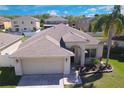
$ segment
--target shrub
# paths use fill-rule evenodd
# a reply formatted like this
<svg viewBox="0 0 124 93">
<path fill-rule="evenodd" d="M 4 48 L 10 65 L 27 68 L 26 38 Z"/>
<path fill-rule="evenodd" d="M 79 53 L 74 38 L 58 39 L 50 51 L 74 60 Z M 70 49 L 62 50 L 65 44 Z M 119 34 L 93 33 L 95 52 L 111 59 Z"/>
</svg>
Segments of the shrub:
<svg viewBox="0 0 124 93">
<path fill-rule="evenodd" d="M 95 65 L 98 64 L 100 60 L 97 58 L 93 59 L 92 65 L 93 64 Z"/>
</svg>

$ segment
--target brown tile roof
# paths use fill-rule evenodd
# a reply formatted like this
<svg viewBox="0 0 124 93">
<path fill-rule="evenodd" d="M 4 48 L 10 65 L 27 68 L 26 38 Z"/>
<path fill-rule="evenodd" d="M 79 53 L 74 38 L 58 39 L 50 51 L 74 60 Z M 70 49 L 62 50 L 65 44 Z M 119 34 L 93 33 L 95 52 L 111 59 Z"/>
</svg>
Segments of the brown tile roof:
<svg viewBox="0 0 124 93">
<path fill-rule="evenodd" d="M 7 47 L 17 41 L 21 39 L 21 37 L 16 35 L 6 34 L 8 33 L 2 33 L 1 31 L 0 36 L 0 50 L 1 50 L 6 47 Z"/>
<path fill-rule="evenodd" d="M 85 33 L 71 27 L 67 26 L 63 24 L 59 24 L 54 27 L 48 28 L 44 30 L 43 30 L 29 39 L 21 45 L 19 50 L 15 52 L 12 56 L 25 57 L 31 57 L 35 56 L 33 57 L 44 56 L 61 56 L 72 55 L 72 52 L 69 51 L 65 49 L 60 46 L 60 42 L 63 37 L 65 43 L 66 42 L 80 42 L 85 43 L 89 45 L 95 45 L 99 43 L 101 41 L 99 41 L 95 38 Z"/>
<path fill-rule="evenodd" d="M 71 52 L 61 47 L 60 48 L 60 43 L 53 38 L 49 36 L 45 36 L 43 37 L 42 37 L 38 39 L 36 39 L 32 42 L 31 42 L 23 47 L 21 48 L 13 54 L 12 53 L 11 57 L 44 57 L 53 56 L 51 57 L 58 56 L 73 56 L 75 55 Z"/>
</svg>

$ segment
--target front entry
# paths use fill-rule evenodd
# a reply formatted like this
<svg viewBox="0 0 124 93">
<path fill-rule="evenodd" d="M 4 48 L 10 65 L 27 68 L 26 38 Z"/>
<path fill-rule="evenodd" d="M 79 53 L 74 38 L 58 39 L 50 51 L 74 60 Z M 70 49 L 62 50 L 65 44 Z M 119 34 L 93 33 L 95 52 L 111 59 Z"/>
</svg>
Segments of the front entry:
<svg viewBox="0 0 124 93">
<path fill-rule="evenodd" d="M 72 45 L 71 50 L 75 55 L 74 57 L 71 57 L 71 64 L 73 64 L 80 65 L 81 63 L 81 48 L 78 46 L 73 46 Z"/>
</svg>

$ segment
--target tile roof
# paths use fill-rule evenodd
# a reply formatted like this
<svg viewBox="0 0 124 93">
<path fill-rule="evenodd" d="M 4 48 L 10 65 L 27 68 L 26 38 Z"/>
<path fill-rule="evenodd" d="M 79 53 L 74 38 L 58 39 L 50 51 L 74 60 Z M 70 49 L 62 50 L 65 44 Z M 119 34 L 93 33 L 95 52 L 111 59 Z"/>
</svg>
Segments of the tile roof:
<svg viewBox="0 0 124 93">
<path fill-rule="evenodd" d="M 21 39 L 21 37 L 16 35 L 6 34 L 8 33 L 2 33 L 1 31 L 0 36 L 0 50 L 1 50 L 6 47 L 17 41 Z"/>
<path fill-rule="evenodd" d="M 45 20 L 45 22 L 48 21 L 68 21 L 68 20 L 62 17 L 56 16 L 52 16 L 54 17 L 51 17 Z"/>
<path fill-rule="evenodd" d="M 63 24 L 58 24 L 60 25 L 57 25 L 53 27 L 45 29 L 40 32 L 29 39 L 20 46 L 20 49 L 13 54 L 15 56 L 24 57 L 28 57 L 28 56 L 32 57 L 35 56 L 33 57 L 42 56 L 55 56 L 59 55 L 63 56 L 65 55 L 71 55 L 70 52 L 70 51 L 67 50 L 61 47 L 60 44 L 61 39 L 63 38 L 64 42 L 80 42 L 85 43 L 89 45 L 95 45 L 99 43 L 100 41 L 93 37 L 85 33 L 71 27 L 67 26 Z M 66 52 L 67 52 L 66 54 L 65 52 Z M 68 53 L 68 51 L 69 53 L 69 54 Z"/>
<path fill-rule="evenodd" d="M 40 22 L 40 20 L 36 18 L 29 16 L 21 16 L 16 18 L 15 18 L 12 20 L 19 19 L 28 19 L 29 18 L 34 20 Z"/>
<path fill-rule="evenodd" d="M 46 57 L 50 56 L 54 57 L 55 56 L 73 56 L 75 55 L 71 52 L 61 47 L 60 46 L 59 42 L 57 41 L 53 38 L 47 35 L 45 36 L 35 40 L 32 42 L 26 45 L 18 50 L 13 54 L 12 53 L 11 57 Z"/>
<path fill-rule="evenodd" d="M 0 16 L 0 22 L 10 22 L 11 20 L 11 19 Z"/>
</svg>

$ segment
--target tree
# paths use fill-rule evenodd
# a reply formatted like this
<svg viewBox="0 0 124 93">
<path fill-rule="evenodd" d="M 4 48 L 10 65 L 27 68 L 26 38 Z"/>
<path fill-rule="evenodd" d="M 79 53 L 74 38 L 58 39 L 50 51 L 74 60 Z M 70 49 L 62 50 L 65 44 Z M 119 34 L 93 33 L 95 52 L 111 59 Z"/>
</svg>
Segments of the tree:
<svg viewBox="0 0 124 93">
<path fill-rule="evenodd" d="M 101 30 L 104 31 L 104 35 L 107 39 L 108 40 L 107 43 L 107 49 L 108 47 L 107 52 L 107 56 L 106 65 L 108 65 L 109 60 L 110 50 L 112 42 L 112 38 L 114 35 L 118 35 L 122 33 L 124 30 L 124 17 L 121 13 L 121 6 L 119 5 L 115 5 L 111 14 L 103 15 L 98 19 L 96 23 L 93 31 L 97 32 L 97 31 Z"/>
</svg>

